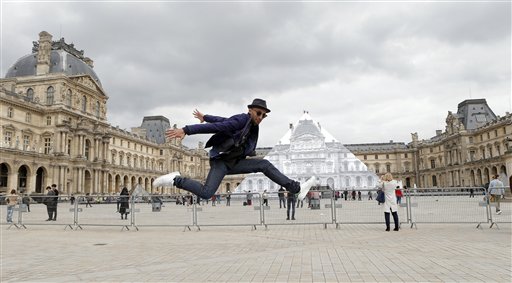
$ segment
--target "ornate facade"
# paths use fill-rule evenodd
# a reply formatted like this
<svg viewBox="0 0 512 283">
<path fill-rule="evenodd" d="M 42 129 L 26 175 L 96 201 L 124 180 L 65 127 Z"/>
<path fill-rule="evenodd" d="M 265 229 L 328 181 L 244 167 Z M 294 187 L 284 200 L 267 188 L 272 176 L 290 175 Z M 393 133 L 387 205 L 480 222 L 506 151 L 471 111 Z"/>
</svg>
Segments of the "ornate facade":
<svg viewBox="0 0 512 283">
<path fill-rule="evenodd" d="M 0 137 L 0 191 L 14 188 L 27 193 L 43 193 L 46 186 L 55 183 L 63 193 L 114 193 L 124 186 L 131 189 L 140 183 L 146 190 L 155 192 L 151 187 L 152 181 L 157 177 L 170 171 L 179 170 L 186 176 L 203 181 L 208 168 L 207 155 L 203 148 L 189 149 L 181 145 L 178 141 L 159 143 L 143 135 L 130 132 L 111 126 L 106 119 L 108 97 L 93 69 L 92 60 L 83 56 L 83 51 L 76 50 L 73 45 L 66 44 L 63 39 L 55 42 L 47 32 L 41 32 L 39 41 L 34 43 L 33 53 L 20 58 L 7 72 L 6 77 L 0 80 Z M 176 188 L 155 191 L 157 192 L 175 192 Z"/>
</svg>

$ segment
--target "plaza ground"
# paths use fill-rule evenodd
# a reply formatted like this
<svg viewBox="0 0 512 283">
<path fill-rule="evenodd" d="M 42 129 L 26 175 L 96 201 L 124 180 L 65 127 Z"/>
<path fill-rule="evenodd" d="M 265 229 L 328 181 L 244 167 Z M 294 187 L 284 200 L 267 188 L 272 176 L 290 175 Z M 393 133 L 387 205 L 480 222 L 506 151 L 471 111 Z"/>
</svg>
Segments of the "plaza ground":
<svg viewBox="0 0 512 283">
<path fill-rule="evenodd" d="M 123 230 L 119 227 L 86 227 L 82 230 L 64 229 L 65 225 L 36 225 L 20 230 L 4 225 L 0 226 L 1 236 L 1 261 L 0 281 L 5 282 L 180 282 L 417 282 L 455 281 L 460 282 L 511 282 L 511 224 L 503 223 L 490 229 L 488 224 L 484 224 L 480 230 L 470 223 L 459 224 L 418 224 L 416 229 L 411 229 L 405 224 L 400 232 L 384 232 L 384 224 L 346 224 L 337 229 L 331 224 L 325 230 L 323 225 L 277 225 L 268 227 L 258 226 L 254 231 L 251 226 L 229 227 L 215 226 L 189 230 L 182 227 L 144 227 L 139 230 Z"/>
</svg>

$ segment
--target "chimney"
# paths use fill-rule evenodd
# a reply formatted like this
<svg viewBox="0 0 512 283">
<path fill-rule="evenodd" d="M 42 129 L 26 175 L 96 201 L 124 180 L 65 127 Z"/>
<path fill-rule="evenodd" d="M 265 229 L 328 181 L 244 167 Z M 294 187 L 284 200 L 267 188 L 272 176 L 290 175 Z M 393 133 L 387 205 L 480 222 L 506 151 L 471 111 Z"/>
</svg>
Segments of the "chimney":
<svg viewBox="0 0 512 283">
<path fill-rule="evenodd" d="M 37 56 L 36 75 L 45 75 L 49 73 L 50 69 L 50 57 L 52 41 L 52 35 L 45 31 L 39 32 L 39 47 Z"/>
<path fill-rule="evenodd" d="M 438 136 L 442 134 L 442 130 L 436 130 L 436 136 Z"/>
</svg>

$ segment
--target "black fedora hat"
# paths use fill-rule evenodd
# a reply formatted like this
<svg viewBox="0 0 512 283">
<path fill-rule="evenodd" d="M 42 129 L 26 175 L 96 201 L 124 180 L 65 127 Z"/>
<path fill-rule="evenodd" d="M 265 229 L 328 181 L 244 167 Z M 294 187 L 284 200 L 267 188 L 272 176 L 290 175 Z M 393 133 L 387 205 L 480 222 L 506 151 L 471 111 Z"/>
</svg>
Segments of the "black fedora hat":
<svg viewBox="0 0 512 283">
<path fill-rule="evenodd" d="M 247 105 L 248 108 L 254 108 L 254 107 L 263 109 L 267 111 L 268 112 L 266 113 L 271 112 L 270 109 L 267 108 L 266 101 L 262 99 L 257 98 L 253 100 L 252 104 Z"/>
</svg>

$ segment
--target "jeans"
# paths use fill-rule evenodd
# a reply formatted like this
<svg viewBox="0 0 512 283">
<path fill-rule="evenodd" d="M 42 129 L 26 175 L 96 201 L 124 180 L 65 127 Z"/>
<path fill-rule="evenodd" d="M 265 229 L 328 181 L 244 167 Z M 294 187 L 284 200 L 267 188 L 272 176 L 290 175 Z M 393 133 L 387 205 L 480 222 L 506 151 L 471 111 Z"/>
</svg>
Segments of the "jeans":
<svg viewBox="0 0 512 283">
<path fill-rule="evenodd" d="M 216 160 L 210 160 L 210 170 L 204 185 L 197 181 L 191 179 L 178 176 L 174 179 L 174 185 L 179 188 L 186 190 L 202 198 L 207 199 L 214 195 L 226 174 L 227 175 L 242 174 L 262 172 L 267 177 L 277 184 L 295 193 L 300 191 L 300 184 L 297 182 L 290 179 L 279 171 L 278 169 L 267 160 L 263 159 L 242 159 L 230 169 L 223 160 L 214 159 Z"/>
<path fill-rule="evenodd" d="M 8 205 L 7 208 L 7 214 L 6 221 L 8 222 L 12 222 L 12 218 L 14 209 L 14 206 L 12 206 Z"/>
<path fill-rule="evenodd" d="M 283 207 L 286 208 L 286 202 L 284 197 L 279 197 L 279 201 L 280 207 L 281 209 L 281 203 Z"/>
<path fill-rule="evenodd" d="M 295 219 L 294 214 L 295 214 L 295 210 L 296 198 L 294 197 L 288 197 L 287 200 L 288 207 L 287 210 L 287 219 L 290 219 L 290 209 L 291 211 L 291 218 L 294 219 Z"/>
</svg>

